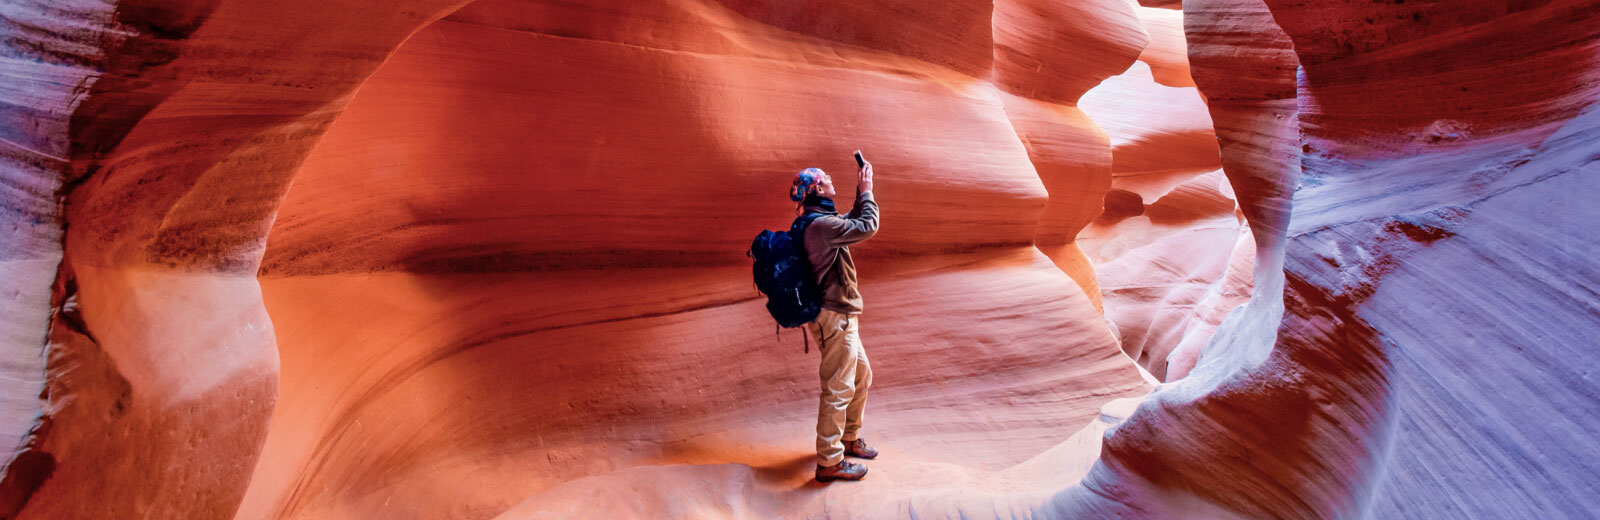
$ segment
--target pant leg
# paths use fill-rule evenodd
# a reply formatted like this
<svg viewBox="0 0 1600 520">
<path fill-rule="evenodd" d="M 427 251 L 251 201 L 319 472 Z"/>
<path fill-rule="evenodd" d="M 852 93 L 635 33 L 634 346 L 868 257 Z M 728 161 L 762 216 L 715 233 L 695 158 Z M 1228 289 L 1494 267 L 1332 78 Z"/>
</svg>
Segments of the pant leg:
<svg viewBox="0 0 1600 520">
<path fill-rule="evenodd" d="M 847 342 L 848 316 L 824 309 L 813 324 L 820 346 L 821 360 L 819 370 L 821 388 L 817 427 L 816 445 L 819 464 L 825 466 L 837 465 L 843 458 L 843 448 L 842 439 L 848 407 L 855 395 L 858 363 L 857 355 L 860 350 L 851 348 Z"/>
<path fill-rule="evenodd" d="M 870 387 L 872 383 L 873 375 L 870 363 L 859 335 L 859 316 L 851 315 L 848 319 L 845 342 L 849 346 L 856 351 L 857 364 L 854 381 L 854 395 L 846 409 L 846 420 L 841 441 L 847 442 L 855 440 L 862 425 L 864 409 Z"/>
</svg>

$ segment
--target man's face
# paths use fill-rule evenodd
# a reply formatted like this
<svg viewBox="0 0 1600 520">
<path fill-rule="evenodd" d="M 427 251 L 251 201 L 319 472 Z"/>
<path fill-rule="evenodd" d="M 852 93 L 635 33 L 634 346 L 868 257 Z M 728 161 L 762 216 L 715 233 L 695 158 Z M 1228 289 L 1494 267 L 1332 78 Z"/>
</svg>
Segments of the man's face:
<svg viewBox="0 0 1600 520">
<path fill-rule="evenodd" d="M 836 190 L 830 177 L 827 173 L 823 172 L 818 177 L 816 184 L 816 192 L 819 196 L 832 198 L 836 195 Z"/>
</svg>

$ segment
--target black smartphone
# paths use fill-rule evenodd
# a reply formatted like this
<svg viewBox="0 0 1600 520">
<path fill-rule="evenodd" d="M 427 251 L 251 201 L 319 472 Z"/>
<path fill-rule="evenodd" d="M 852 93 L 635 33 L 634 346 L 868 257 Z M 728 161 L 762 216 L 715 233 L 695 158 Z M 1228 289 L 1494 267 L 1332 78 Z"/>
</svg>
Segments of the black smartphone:
<svg viewBox="0 0 1600 520">
<path fill-rule="evenodd" d="M 859 167 L 863 167 L 867 164 L 860 149 L 859 150 L 854 151 L 854 157 Z"/>
</svg>

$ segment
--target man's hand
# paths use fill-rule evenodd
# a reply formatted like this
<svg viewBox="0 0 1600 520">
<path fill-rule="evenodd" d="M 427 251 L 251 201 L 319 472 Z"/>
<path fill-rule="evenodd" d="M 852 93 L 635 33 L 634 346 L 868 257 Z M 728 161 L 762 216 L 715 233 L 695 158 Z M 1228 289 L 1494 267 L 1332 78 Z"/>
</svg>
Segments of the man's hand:
<svg viewBox="0 0 1600 520">
<path fill-rule="evenodd" d="M 858 196 L 863 193 L 871 192 L 873 188 L 873 172 L 871 163 L 867 163 L 858 169 L 858 181 L 857 192 Z"/>
</svg>

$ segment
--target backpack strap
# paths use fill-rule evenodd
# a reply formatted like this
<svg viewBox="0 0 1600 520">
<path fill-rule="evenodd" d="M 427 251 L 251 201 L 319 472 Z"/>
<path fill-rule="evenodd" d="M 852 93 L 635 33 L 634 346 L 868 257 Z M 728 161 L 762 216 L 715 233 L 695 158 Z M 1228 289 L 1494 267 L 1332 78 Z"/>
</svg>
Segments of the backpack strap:
<svg viewBox="0 0 1600 520">
<path fill-rule="evenodd" d="M 805 231 L 813 221 L 828 214 L 817 212 L 811 212 L 797 218 L 792 224 L 790 231 L 791 239 L 801 245 L 801 249 L 804 250 L 804 237 Z"/>
<path fill-rule="evenodd" d="M 791 226 L 791 230 L 799 230 L 803 231 L 810 223 L 816 219 L 826 215 L 826 213 L 816 212 L 810 212 L 797 218 Z"/>
<path fill-rule="evenodd" d="M 810 212 L 796 219 L 791 228 L 791 237 L 801 246 L 801 250 L 805 252 L 804 245 L 804 237 L 805 231 L 812 222 L 818 218 L 827 214 L 819 212 Z M 802 339 L 804 352 L 808 354 L 810 342 L 809 326 L 802 324 Z M 806 258 L 806 263 L 809 264 L 809 258 Z M 820 348 L 820 337 L 819 339 L 819 350 Z"/>
</svg>

